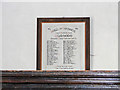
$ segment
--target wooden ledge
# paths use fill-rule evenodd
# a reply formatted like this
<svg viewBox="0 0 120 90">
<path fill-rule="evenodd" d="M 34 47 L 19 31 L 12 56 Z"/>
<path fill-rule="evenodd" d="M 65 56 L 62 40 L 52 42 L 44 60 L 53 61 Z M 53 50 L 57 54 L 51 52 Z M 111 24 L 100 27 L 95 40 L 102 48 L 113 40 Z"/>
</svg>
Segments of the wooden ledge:
<svg viewBox="0 0 120 90">
<path fill-rule="evenodd" d="M 38 70 L 36 71 L 2 71 L 2 81 L 0 81 L 1 82 L 4 89 L 11 88 L 22 88 L 22 90 L 26 88 L 32 89 L 30 88 L 44 89 L 49 88 L 53 89 L 57 89 L 80 88 L 90 88 L 88 89 L 97 88 L 112 88 L 118 89 L 120 85 L 120 77 L 119 73 L 120 71 L 83 71 L 67 72 L 68 71 L 62 72 L 64 71 L 56 72 L 43 72 Z"/>
</svg>

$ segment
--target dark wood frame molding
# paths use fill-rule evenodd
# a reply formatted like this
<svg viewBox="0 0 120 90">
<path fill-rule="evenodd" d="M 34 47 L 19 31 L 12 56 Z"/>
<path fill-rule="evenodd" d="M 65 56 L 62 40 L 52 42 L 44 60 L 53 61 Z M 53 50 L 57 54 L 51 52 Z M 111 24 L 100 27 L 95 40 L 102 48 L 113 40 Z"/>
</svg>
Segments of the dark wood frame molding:
<svg viewBox="0 0 120 90">
<path fill-rule="evenodd" d="M 52 22 L 56 23 L 60 22 L 63 23 L 67 22 L 71 23 L 78 22 L 85 22 L 85 70 L 90 70 L 90 17 L 78 17 L 74 18 L 37 18 L 37 70 L 41 70 L 42 64 L 41 65 L 42 61 L 42 50 L 41 52 L 42 48 L 42 23 L 46 23 L 44 22 L 48 23 L 52 23 Z"/>
</svg>

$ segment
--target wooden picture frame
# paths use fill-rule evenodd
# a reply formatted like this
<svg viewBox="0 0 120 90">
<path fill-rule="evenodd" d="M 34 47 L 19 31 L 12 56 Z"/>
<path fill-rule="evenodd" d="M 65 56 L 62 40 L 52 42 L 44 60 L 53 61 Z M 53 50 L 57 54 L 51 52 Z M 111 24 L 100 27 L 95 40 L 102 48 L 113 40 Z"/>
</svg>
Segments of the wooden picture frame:
<svg viewBox="0 0 120 90">
<path fill-rule="evenodd" d="M 42 47 L 43 49 L 42 44 L 42 24 L 45 23 L 77 23 L 84 22 L 85 24 L 85 70 L 90 70 L 90 17 L 80 17 L 72 18 L 74 17 L 70 18 L 66 17 L 68 18 L 37 18 L 37 70 L 45 71 L 43 70 L 42 69 L 42 56 L 43 58 L 42 53 Z M 52 70 L 44 70 L 47 71 L 52 71 Z M 59 70 L 53 70 L 56 71 L 61 71 Z M 72 70 L 73 71 L 79 71 L 77 70 Z M 72 71 L 71 70 L 67 70 L 68 71 Z M 66 71 L 66 70 L 63 70 L 62 71 Z"/>
</svg>

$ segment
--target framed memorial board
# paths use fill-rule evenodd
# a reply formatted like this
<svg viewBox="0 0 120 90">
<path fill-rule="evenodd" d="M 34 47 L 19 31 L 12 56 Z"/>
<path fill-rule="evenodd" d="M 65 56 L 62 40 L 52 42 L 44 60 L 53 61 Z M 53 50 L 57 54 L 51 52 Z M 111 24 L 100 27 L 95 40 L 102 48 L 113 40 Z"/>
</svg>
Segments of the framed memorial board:
<svg viewBox="0 0 120 90">
<path fill-rule="evenodd" d="M 76 18 L 37 18 L 37 70 L 46 71 L 73 71 L 86 70 L 90 70 L 90 18 L 88 17 L 78 17 Z"/>
</svg>

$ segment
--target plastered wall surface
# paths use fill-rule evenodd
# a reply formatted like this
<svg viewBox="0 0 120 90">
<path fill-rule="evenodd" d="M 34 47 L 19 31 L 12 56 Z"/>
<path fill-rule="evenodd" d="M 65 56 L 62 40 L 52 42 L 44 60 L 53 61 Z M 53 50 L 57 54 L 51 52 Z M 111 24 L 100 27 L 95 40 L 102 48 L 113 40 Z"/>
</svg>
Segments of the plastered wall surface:
<svg viewBox="0 0 120 90">
<path fill-rule="evenodd" d="M 2 59 L 2 70 L 36 70 L 36 35 L 37 31 L 36 26 L 37 25 L 36 20 L 37 17 L 77 17 L 90 16 L 91 20 L 91 66 L 91 70 L 118 70 L 118 8 L 117 3 L 113 2 L 103 2 L 97 3 L 93 2 L 89 3 L 60 3 L 40 3 L 28 2 L 30 3 L 20 2 L 15 3 L 9 2 L 4 2 L 2 8 L 2 24 L 3 28 L 2 35 L 2 54 L 3 52 Z"/>
</svg>

